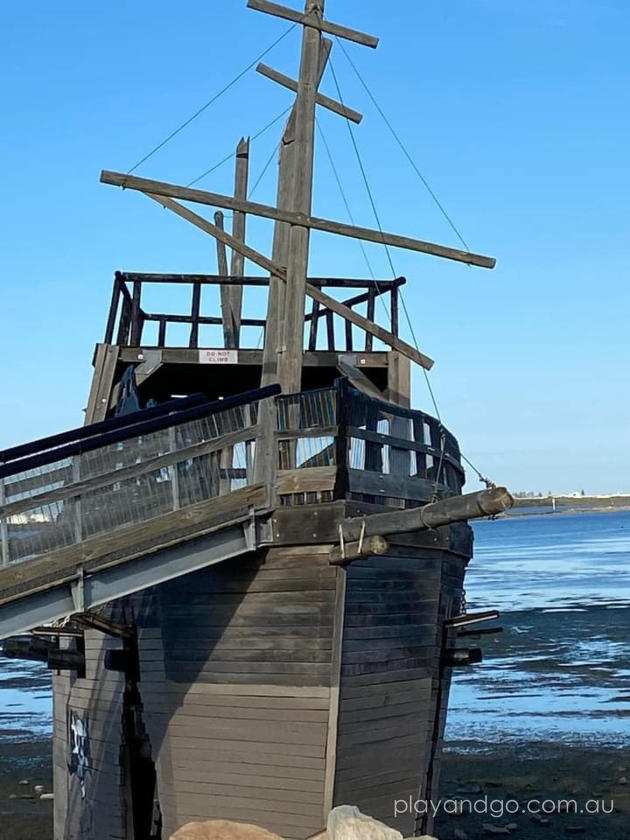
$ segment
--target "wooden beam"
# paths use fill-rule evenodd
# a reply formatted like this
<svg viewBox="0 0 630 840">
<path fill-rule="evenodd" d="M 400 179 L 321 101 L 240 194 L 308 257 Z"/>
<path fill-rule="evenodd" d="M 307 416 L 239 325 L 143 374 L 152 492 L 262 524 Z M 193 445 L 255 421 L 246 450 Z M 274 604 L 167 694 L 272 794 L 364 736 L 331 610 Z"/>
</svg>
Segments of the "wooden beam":
<svg viewBox="0 0 630 840">
<path fill-rule="evenodd" d="M 230 247 L 240 250 L 243 256 L 274 275 L 286 279 L 286 272 L 263 255 L 243 243 L 238 242 L 228 233 L 177 202 L 165 196 L 145 192 L 147 196 L 176 214 Z"/>
<path fill-rule="evenodd" d="M 225 348 L 233 348 L 235 340 L 229 298 L 225 293 L 226 287 L 221 286 L 221 307 L 224 344 Z M 217 240 L 217 262 L 218 270 L 221 275 L 227 275 L 228 271 L 227 254 L 225 240 Z M 225 233 L 224 222 L 224 215 L 221 211 L 217 211 L 214 215 L 215 226 Z"/>
<path fill-rule="evenodd" d="M 241 201 L 231 197 L 205 191 L 120 173 L 104 170 L 101 174 L 101 182 L 112 185 L 135 190 L 232 210 L 236 210 L 302 227 L 405 249 L 432 255 L 485 268 L 494 268 L 497 261 L 493 258 L 399 235 L 328 220 L 289 210 L 281 209 L 249 201 Z"/>
<path fill-rule="evenodd" d="M 363 118 L 362 114 L 345 106 L 337 101 L 321 93 L 316 93 L 316 103 L 321 106 L 357 124 L 361 122 Z M 298 87 L 298 83 L 289 77 L 260 62 L 256 69 L 258 73 L 292 91 L 297 93 Z"/>
<path fill-rule="evenodd" d="M 514 501 L 505 487 L 500 487 L 458 496 L 452 496 L 419 508 L 369 515 L 365 517 L 354 517 L 342 521 L 342 531 L 344 540 L 351 541 L 358 540 L 363 532 L 365 537 L 376 535 L 388 536 L 392 534 L 439 527 L 457 522 L 497 515 L 512 507 Z"/>
<path fill-rule="evenodd" d="M 345 306 L 312 285 L 307 284 L 306 291 L 309 296 L 337 314 L 359 327 L 369 334 L 377 338 L 387 345 L 403 354 L 422 367 L 428 370 L 433 367 L 433 360 L 402 340 L 396 337 L 390 332 Z"/>
<path fill-rule="evenodd" d="M 226 346 L 238 348 L 240 341 L 240 333 L 243 289 L 241 284 L 228 287 L 222 287 L 222 295 L 225 289 L 226 305 L 231 321 L 231 328 L 234 343 Z M 249 139 L 242 138 L 237 147 L 236 156 L 235 179 L 235 186 L 234 193 L 236 198 L 246 200 L 248 191 L 249 167 Z M 246 224 L 246 214 L 236 210 L 233 216 L 232 235 L 241 242 L 245 242 Z M 244 276 L 244 256 L 236 250 L 232 250 L 230 270 L 230 275 Z"/>
<path fill-rule="evenodd" d="M 347 27 L 324 20 L 320 21 L 311 19 L 297 11 L 266 0 L 248 0 L 247 6 L 251 9 L 267 13 L 297 23 L 306 23 L 319 29 L 323 32 L 340 37 L 371 48 L 376 48 L 379 42 L 378 38 Z"/>
<path fill-rule="evenodd" d="M 433 360 L 380 326 L 368 320 L 309 283 L 306 283 L 306 292 L 309 296 L 342 317 L 374 336 L 393 349 L 397 350 L 425 369 L 430 369 L 434 364 Z M 238 250 L 248 259 L 285 282 L 287 275 L 285 269 L 250 247 L 235 239 L 220 228 L 172 199 L 162 196 L 146 193 L 147 196 L 184 219 L 223 242 L 230 247 Z"/>
<path fill-rule="evenodd" d="M 252 275 L 240 277 L 232 275 L 200 274 L 153 273 L 131 272 L 121 272 L 122 277 L 130 281 L 139 280 L 144 283 L 159 283 L 204 284 L 229 285 L 234 284 L 260 286 L 269 286 L 269 278 L 265 276 Z M 377 293 L 388 293 L 395 287 L 402 285 L 407 281 L 403 276 L 394 280 L 378 280 L 355 278 L 320 277 L 315 276 L 307 278 L 309 282 L 318 287 L 353 288 L 361 289 L 376 288 Z"/>
</svg>

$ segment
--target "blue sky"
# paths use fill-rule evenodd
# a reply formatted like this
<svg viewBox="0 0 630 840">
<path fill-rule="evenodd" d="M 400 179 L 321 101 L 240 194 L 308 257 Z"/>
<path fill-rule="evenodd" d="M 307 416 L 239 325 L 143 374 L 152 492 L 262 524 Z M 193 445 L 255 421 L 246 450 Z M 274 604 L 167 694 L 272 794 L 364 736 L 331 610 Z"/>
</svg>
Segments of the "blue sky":
<svg viewBox="0 0 630 840">
<path fill-rule="evenodd" d="M 431 378 L 445 423 L 455 432 L 469 458 L 494 479 L 516 490 L 630 491 L 630 399 L 628 395 L 628 316 L 630 305 L 627 260 L 629 171 L 627 164 L 630 70 L 627 54 L 630 8 L 624 0 L 471 0 L 381 3 L 374 0 L 327 0 L 327 17 L 381 36 L 378 51 L 348 45 L 354 61 L 472 249 L 498 257 L 493 273 L 402 251 L 392 251 L 396 273 L 407 275 L 406 300 L 422 350 L 437 360 Z M 98 184 L 100 168 L 127 170 L 288 28 L 288 23 L 245 9 L 245 0 L 99 2 L 28 0 L 1 5 L 3 127 L 0 138 L 4 200 L 0 207 L 2 369 L 0 447 L 80 423 L 88 392 L 93 344 L 101 340 L 114 270 L 215 271 L 214 244 L 209 238 L 138 195 Z M 346 103 L 366 114 L 356 134 L 384 228 L 458 247 L 458 241 L 405 160 L 336 46 L 332 57 Z M 227 154 L 242 134 L 253 134 L 290 104 L 289 93 L 252 72 L 137 171 L 140 175 L 187 183 Z M 375 225 L 343 120 L 322 111 L 319 120 L 338 164 L 357 224 Z M 312 273 L 365 275 L 361 250 L 351 241 L 318 234 L 312 240 Z M 321 143 L 317 152 L 314 210 L 320 216 L 348 218 Z M 264 61 L 293 76 L 300 56 L 297 28 Z M 257 177 L 277 142 L 279 124 L 252 145 L 252 178 Z M 230 192 L 233 173 L 228 162 L 198 185 Z M 250 225 L 250 243 L 268 253 L 272 227 L 265 221 Z M 392 274 L 382 248 L 369 246 L 369 256 L 379 277 Z M 275 167 L 271 165 L 254 198 L 273 202 Z M 415 406 L 431 408 L 420 374 L 414 380 Z M 321 90 L 337 95 L 329 73 Z M 245 305 L 260 314 L 260 302 L 253 299 Z"/>
</svg>

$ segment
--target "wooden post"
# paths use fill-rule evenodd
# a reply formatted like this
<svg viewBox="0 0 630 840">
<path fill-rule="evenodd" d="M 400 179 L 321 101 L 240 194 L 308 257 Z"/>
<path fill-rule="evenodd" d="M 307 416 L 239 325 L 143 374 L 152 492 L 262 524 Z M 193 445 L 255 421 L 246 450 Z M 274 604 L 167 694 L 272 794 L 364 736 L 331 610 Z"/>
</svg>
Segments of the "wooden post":
<svg viewBox="0 0 630 840">
<path fill-rule="evenodd" d="M 243 285 L 221 286 L 221 306 L 224 323 L 224 331 L 227 348 L 239 348 L 240 334 Z M 245 200 L 247 199 L 249 169 L 249 139 L 242 138 L 237 146 L 235 176 L 235 198 Z M 245 243 L 246 221 L 246 214 L 237 210 L 233 213 L 232 236 L 240 241 Z M 240 277 L 244 276 L 244 257 L 237 250 L 232 250 L 230 275 Z"/>
<path fill-rule="evenodd" d="M 139 346 L 141 341 L 141 334 L 142 330 L 141 321 L 141 290 L 142 286 L 141 281 L 134 281 L 133 286 L 133 291 L 131 316 L 130 346 Z"/>
<path fill-rule="evenodd" d="M 322 38 L 321 31 L 305 22 L 304 27 L 298 89 L 295 111 L 294 169 L 292 210 L 307 215 L 311 213 L 312 200 L 316 98 L 319 81 L 320 51 Z M 289 236 L 284 314 L 284 340 L 279 358 L 278 373 L 281 386 L 285 393 L 298 392 L 301 387 L 301 380 L 304 334 L 304 312 L 308 264 L 310 231 L 307 227 L 292 225 Z M 305 13 L 321 21 L 324 13 L 324 0 L 306 0 Z"/>
<path fill-rule="evenodd" d="M 0 535 L 1 563 L 2 567 L 8 566 L 9 562 L 9 549 L 8 526 L 7 519 L 3 516 L 0 522 Z M 4 505 L 6 498 L 5 479 L 0 477 L 0 505 Z"/>
<path fill-rule="evenodd" d="M 189 342 L 189 348 L 198 348 L 199 330 L 200 302 L 201 302 L 201 285 L 198 283 L 194 283 L 192 290 L 191 319 L 191 328 Z M 158 344 L 160 343 L 158 338 Z"/>
</svg>

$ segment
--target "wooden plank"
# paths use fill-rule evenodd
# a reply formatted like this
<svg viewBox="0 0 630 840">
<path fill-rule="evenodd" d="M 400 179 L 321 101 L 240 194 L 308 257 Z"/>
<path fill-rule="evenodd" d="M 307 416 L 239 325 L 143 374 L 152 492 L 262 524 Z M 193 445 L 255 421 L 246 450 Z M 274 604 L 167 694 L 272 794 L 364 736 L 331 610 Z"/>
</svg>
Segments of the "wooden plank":
<svg viewBox="0 0 630 840">
<path fill-rule="evenodd" d="M 323 805 L 323 819 L 326 820 L 329 813 L 333 806 L 336 772 L 336 754 L 339 726 L 339 712 L 341 673 L 343 647 L 345 604 L 347 577 L 345 569 L 338 569 L 336 577 L 337 585 L 335 599 L 332 658 L 331 658 L 330 697 L 329 717 L 327 730 L 325 783 Z"/>
<path fill-rule="evenodd" d="M 144 283 L 153 283 L 160 284 L 169 283 L 177 284 L 248 285 L 264 287 L 269 285 L 269 278 L 264 276 L 241 276 L 212 274 L 121 272 L 121 276 L 132 282 L 136 279 L 140 280 Z M 320 277 L 314 276 L 308 278 L 311 283 L 319 287 L 352 288 L 357 288 L 361 289 L 375 287 L 382 293 L 388 292 L 406 282 L 404 277 L 386 280 L 381 279 L 377 280 L 357 278 L 348 278 Z M 360 296 L 365 299 L 365 295 Z"/>
<path fill-rule="evenodd" d="M 85 424 L 91 424 L 105 419 L 109 407 L 118 358 L 119 350 L 118 346 L 106 345 L 97 345 L 94 375 L 85 416 Z"/>
<path fill-rule="evenodd" d="M 497 261 L 493 258 L 401 235 L 365 228 L 312 216 L 308 212 L 302 211 L 286 210 L 250 201 L 242 201 L 229 196 L 106 170 L 102 170 L 100 182 L 112 185 L 141 191 L 148 195 L 183 199 L 188 201 L 235 210 L 301 227 L 418 252 L 484 268 L 494 268 Z"/>
<path fill-rule="evenodd" d="M 318 92 L 316 95 L 316 103 L 321 106 L 351 121 L 356 124 L 360 124 L 363 118 L 362 114 L 352 109 L 347 107 L 335 100 Z M 256 71 L 265 77 L 292 91 L 297 93 L 298 89 L 298 83 L 294 80 L 282 73 L 260 62 L 256 68 Z"/>
<path fill-rule="evenodd" d="M 290 470 L 279 470 L 277 480 L 277 493 L 282 494 L 288 494 L 306 492 L 312 492 L 320 490 L 330 490 L 334 489 L 337 470 L 336 466 L 328 467 L 299 468 Z"/>
<path fill-rule="evenodd" d="M 401 499 L 428 502 L 434 491 L 434 483 L 424 479 L 408 478 L 361 470 L 349 469 L 349 479 L 350 491 L 354 493 L 361 493 L 378 497 L 397 498 Z"/>
<path fill-rule="evenodd" d="M 290 698 L 306 698 L 310 700 L 322 700 L 327 707 L 329 699 L 329 687 L 322 687 L 286 686 L 280 687 L 275 685 L 261 684 L 238 686 L 224 684 L 202 685 L 192 684 L 187 691 L 191 695 L 201 694 L 206 695 L 229 695 L 255 697 Z"/>
<path fill-rule="evenodd" d="M 371 48 L 376 48 L 379 42 L 378 38 L 329 21 L 309 18 L 304 14 L 297 11 L 266 0 L 248 0 L 247 6 L 251 9 L 267 13 L 297 23 L 307 24 L 318 28 L 323 32 L 352 41 Z"/>
</svg>

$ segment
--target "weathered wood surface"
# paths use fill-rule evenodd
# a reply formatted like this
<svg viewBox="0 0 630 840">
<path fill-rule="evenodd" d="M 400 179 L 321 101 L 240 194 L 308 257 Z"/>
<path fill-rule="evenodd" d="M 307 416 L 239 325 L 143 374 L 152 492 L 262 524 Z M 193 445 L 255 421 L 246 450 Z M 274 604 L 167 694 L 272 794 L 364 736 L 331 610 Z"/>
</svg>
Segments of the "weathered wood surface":
<svg viewBox="0 0 630 840">
<path fill-rule="evenodd" d="M 243 289 L 241 284 L 221 287 L 222 310 L 224 322 L 226 348 L 237 348 L 240 343 L 240 335 Z M 249 139 L 242 138 L 237 146 L 236 155 L 235 180 L 234 194 L 237 199 L 247 200 L 249 173 Z M 233 216 L 232 233 L 233 237 L 243 243 L 245 242 L 246 226 L 246 215 L 239 211 L 235 211 Z M 232 276 L 243 276 L 245 261 L 243 255 L 234 249 L 231 256 L 230 272 Z"/>
<path fill-rule="evenodd" d="M 269 277 L 249 275 L 245 276 L 210 274 L 156 273 L 146 272 L 119 272 L 120 276 L 130 282 L 137 280 L 143 283 L 162 283 L 216 285 L 238 285 L 269 286 Z M 377 286 L 381 293 L 389 292 L 394 286 L 403 285 L 406 281 L 404 277 L 394 279 L 377 280 L 356 278 L 308 277 L 310 283 L 319 287 L 330 287 L 363 289 L 367 287 Z"/>
<path fill-rule="evenodd" d="M 485 268 L 494 268 L 497 261 L 493 258 L 401 235 L 365 228 L 312 216 L 308 213 L 281 209 L 250 201 L 241 201 L 229 196 L 106 170 L 101 172 L 101 181 L 107 184 L 138 190 L 149 195 L 181 199 L 226 209 L 235 210 L 301 227 L 418 252 Z"/>
<path fill-rule="evenodd" d="M 320 63 L 322 48 L 322 32 L 306 22 L 303 31 L 298 87 L 294 110 L 295 118 L 291 168 L 292 188 L 288 197 L 290 215 L 310 215 L 312 207 L 316 99 L 320 78 Z M 289 230 L 286 260 L 286 287 L 284 295 L 284 310 L 274 316 L 283 318 L 283 340 L 279 348 L 278 363 L 278 380 L 285 394 L 300 391 L 301 383 L 304 336 L 304 315 L 309 256 L 310 230 L 308 226 L 298 223 L 294 219 Z M 324 13 L 324 0 L 306 0 L 305 11 L 308 21 L 321 21 Z M 278 217 L 277 221 L 287 221 Z"/>
<path fill-rule="evenodd" d="M 499 514 L 510 508 L 514 502 L 507 489 L 501 487 L 458 496 L 454 496 L 416 508 L 403 511 L 373 514 L 364 518 L 347 519 L 342 524 L 344 538 L 350 541 L 358 539 L 361 533 L 367 536 L 374 535 L 387 535 L 434 528 L 451 524 L 456 522 Z"/>
<path fill-rule="evenodd" d="M 316 93 L 316 103 L 321 106 L 357 124 L 361 122 L 363 118 L 362 114 L 352 109 L 345 106 L 333 99 L 320 93 Z M 260 74 L 269 79 L 294 92 L 298 92 L 298 83 L 294 80 L 282 73 L 260 62 L 255 70 Z"/>
<path fill-rule="evenodd" d="M 306 15 L 293 9 L 265 0 L 248 0 L 247 6 L 252 9 L 270 14 L 297 23 L 307 23 L 318 28 L 323 32 L 340 37 L 371 48 L 376 48 L 379 42 L 378 38 L 326 20 L 310 19 L 306 21 Z"/>
<path fill-rule="evenodd" d="M 198 364 L 200 351 L 184 347 L 168 347 L 161 349 L 163 364 L 181 364 L 185 365 Z M 335 369 L 340 356 L 347 355 L 339 353 L 323 351 L 311 352 L 305 351 L 304 356 L 304 367 Z M 362 353 L 356 353 L 357 363 L 367 368 L 379 368 L 386 371 L 388 364 L 388 353 L 376 351 L 368 354 Z M 250 349 L 238 349 L 237 354 L 237 365 L 261 366 L 263 358 L 263 351 Z M 121 347 L 120 352 L 120 360 L 124 363 L 133 363 L 138 361 L 139 353 L 143 352 L 143 348 Z"/>
</svg>

